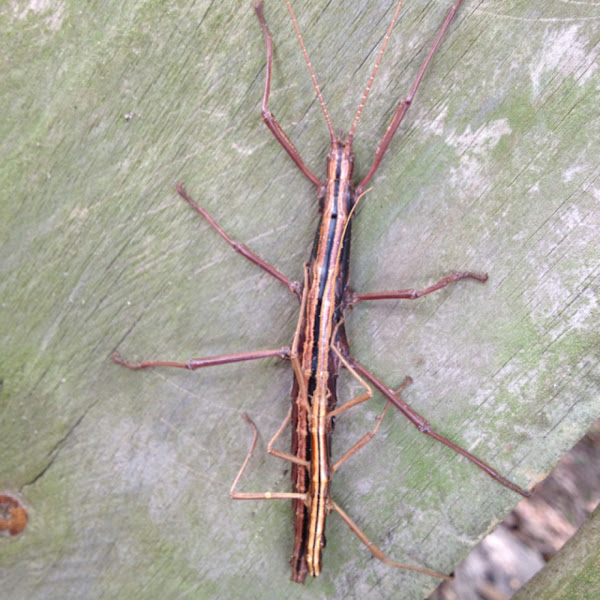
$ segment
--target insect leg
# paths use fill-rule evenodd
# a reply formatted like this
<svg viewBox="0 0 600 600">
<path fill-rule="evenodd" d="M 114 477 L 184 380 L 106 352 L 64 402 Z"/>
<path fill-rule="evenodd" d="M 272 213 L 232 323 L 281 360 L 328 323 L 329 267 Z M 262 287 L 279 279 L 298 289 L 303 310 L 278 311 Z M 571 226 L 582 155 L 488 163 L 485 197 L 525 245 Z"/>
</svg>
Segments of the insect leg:
<svg viewBox="0 0 600 600">
<path fill-rule="evenodd" d="M 366 392 L 357 396 L 340 407 L 328 413 L 328 417 L 333 417 L 371 398 L 373 394 L 372 390 L 368 384 L 359 376 L 343 355 L 338 348 L 332 345 L 332 350 L 353 376 L 356 379 L 365 387 Z M 377 419 L 377 423 L 373 430 L 366 434 L 348 450 L 332 465 L 331 472 L 333 473 L 349 458 L 368 443 L 374 436 L 380 427 L 383 419 L 391 403 L 389 399 L 382 413 Z M 408 385 L 413 382 L 410 377 L 406 377 L 404 383 L 393 393 L 398 394 Z"/>
<path fill-rule="evenodd" d="M 171 367 L 191 370 L 195 370 L 199 368 L 266 358 L 277 357 L 287 359 L 290 352 L 289 348 L 282 348 L 274 350 L 268 350 L 224 355 L 202 358 L 193 358 L 186 362 L 169 361 L 161 360 L 154 360 L 138 362 L 131 362 L 122 358 L 116 350 L 111 357 L 114 362 L 132 370 L 138 370 L 159 367 Z"/>
<path fill-rule="evenodd" d="M 368 443 L 375 435 L 380 427 L 383 420 L 392 402 L 388 401 L 381 414 L 376 420 L 377 422 L 374 428 L 366 434 L 342 455 L 331 467 L 331 474 L 335 473 L 340 466 L 348 459 Z"/>
<path fill-rule="evenodd" d="M 236 492 L 235 489 L 246 468 L 255 448 L 258 437 L 258 431 L 252 420 L 244 413 L 242 417 L 245 421 L 249 423 L 253 430 L 253 440 L 248 453 L 230 489 L 230 496 L 232 499 L 243 500 L 279 499 L 296 499 L 306 501 L 306 494 L 289 492 L 264 492 L 260 493 L 246 492 Z"/>
<path fill-rule="evenodd" d="M 273 42 L 265 19 L 262 12 L 262 0 L 258 0 L 254 5 L 257 16 L 265 38 L 266 50 L 267 57 L 265 86 L 261 113 L 264 122 L 284 149 L 304 175 L 316 186 L 320 187 L 322 183 L 317 176 L 315 176 L 305 164 L 298 151 L 277 121 L 272 113 L 268 108 L 272 74 L 273 50 Z"/>
<path fill-rule="evenodd" d="M 197 213 L 201 215 L 218 234 L 237 252 L 254 264 L 258 266 L 286 286 L 293 293 L 300 299 L 300 284 L 289 279 L 269 263 L 253 252 L 243 244 L 232 239 L 219 225 L 216 221 L 206 210 L 196 203 L 186 191 L 182 184 L 178 184 L 175 189 L 180 195 Z"/>
<path fill-rule="evenodd" d="M 299 348 L 305 322 L 302 316 L 298 321 L 293 340 L 289 357 L 293 368 L 298 388 L 297 400 L 301 408 L 310 414 L 310 407 L 308 397 L 306 378 L 303 372 L 300 357 L 300 353 Z M 308 264 L 304 263 L 304 271 L 301 300 L 300 315 L 305 315 L 309 289 L 309 271 Z"/>
<path fill-rule="evenodd" d="M 456 0 L 447 15 L 444 22 L 437 35 L 434 42 L 413 83 L 408 96 L 399 103 L 388 127 L 376 150 L 373 163 L 367 174 L 357 187 L 355 191 L 356 196 L 360 196 L 367 186 L 380 165 L 392 139 L 411 105 L 425 72 L 445 33 L 456 14 L 463 0 Z"/>
<path fill-rule="evenodd" d="M 332 499 L 330 502 L 330 508 L 336 511 L 346 523 L 349 527 L 366 546 L 373 556 L 381 561 L 386 565 L 398 568 L 415 571 L 439 578 L 450 580 L 454 577 L 431 570 L 419 567 L 399 563 L 391 560 L 372 542 L 368 538 L 350 518 Z"/>
<path fill-rule="evenodd" d="M 331 472 L 334 473 L 343 463 L 371 441 L 379 429 L 384 418 L 391 404 L 392 403 L 388 400 L 384 409 L 379 417 L 377 417 L 377 422 L 375 427 L 365 435 L 348 450 L 332 465 Z M 413 382 L 411 378 L 407 377 L 404 382 L 394 393 L 397 395 L 408 385 Z M 362 394 L 340 408 L 344 409 L 349 408 L 348 404 L 352 404 L 352 407 L 360 402 L 354 402 L 354 401 L 368 394 Z M 370 391 L 367 399 L 372 396 L 372 391 Z M 337 413 L 337 411 L 332 411 L 331 415 L 333 416 L 332 413 Z"/>
<path fill-rule="evenodd" d="M 292 407 L 290 407 L 287 415 L 282 424 L 273 437 L 269 442 L 267 446 L 267 452 L 271 455 L 293 463 L 299 464 L 305 467 L 309 467 L 310 463 L 306 460 L 289 453 L 284 452 L 274 448 L 273 446 L 276 440 L 281 434 L 287 425 L 290 423 L 292 414 Z"/>
<path fill-rule="evenodd" d="M 482 283 L 488 280 L 487 274 L 480 274 L 468 272 L 454 272 L 432 285 L 422 290 L 419 290 L 411 288 L 402 290 L 386 291 L 363 294 L 357 294 L 352 291 L 349 295 L 348 304 L 355 304 L 362 301 L 369 300 L 394 299 L 415 299 L 426 295 L 443 288 L 448 285 L 464 279 L 473 279 Z"/>
<path fill-rule="evenodd" d="M 367 380 L 381 393 L 400 410 L 400 411 L 420 432 L 433 438 L 466 458 L 503 486 L 525 497 L 529 497 L 530 493 L 501 475 L 489 465 L 463 448 L 455 444 L 432 429 L 430 424 L 421 415 L 395 394 L 393 390 L 380 381 L 376 376 L 366 369 L 352 357 L 347 357 L 348 361 L 357 372 Z"/>
<path fill-rule="evenodd" d="M 370 387 L 356 372 L 344 356 L 336 346 L 332 344 L 331 349 L 332 351 L 360 384 L 365 388 L 366 392 L 357 396 L 344 404 L 328 413 L 327 416 L 331 418 L 357 405 L 370 399 L 373 395 L 372 389 Z M 335 332 L 333 336 L 335 338 Z"/>
</svg>

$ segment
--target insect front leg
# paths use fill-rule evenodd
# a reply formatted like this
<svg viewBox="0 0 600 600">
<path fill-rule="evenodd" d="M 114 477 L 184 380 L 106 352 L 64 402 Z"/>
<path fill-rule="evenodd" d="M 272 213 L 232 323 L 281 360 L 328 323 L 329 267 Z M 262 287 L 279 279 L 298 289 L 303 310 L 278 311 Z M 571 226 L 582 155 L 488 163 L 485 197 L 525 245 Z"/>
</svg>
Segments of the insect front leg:
<svg viewBox="0 0 600 600">
<path fill-rule="evenodd" d="M 321 187 L 322 183 L 318 177 L 311 172 L 302 159 L 299 152 L 279 124 L 273 114 L 268 107 L 270 92 L 272 74 L 273 52 L 273 42 L 265 19 L 262 12 L 262 0 L 258 0 L 254 5 L 257 16 L 264 35 L 265 41 L 267 58 L 265 86 L 261 112 L 263 120 L 274 136 L 291 158 L 303 174 L 317 187 Z"/>
<path fill-rule="evenodd" d="M 423 77 L 443 37 L 455 16 L 463 0 L 456 0 L 447 15 L 414 81 L 407 97 L 400 101 L 389 125 L 375 152 L 375 157 L 372 165 L 364 178 L 356 188 L 356 195 L 359 196 L 365 191 L 371 179 L 377 171 L 394 136 L 404 117 L 412 104 L 416 93 Z"/>
</svg>

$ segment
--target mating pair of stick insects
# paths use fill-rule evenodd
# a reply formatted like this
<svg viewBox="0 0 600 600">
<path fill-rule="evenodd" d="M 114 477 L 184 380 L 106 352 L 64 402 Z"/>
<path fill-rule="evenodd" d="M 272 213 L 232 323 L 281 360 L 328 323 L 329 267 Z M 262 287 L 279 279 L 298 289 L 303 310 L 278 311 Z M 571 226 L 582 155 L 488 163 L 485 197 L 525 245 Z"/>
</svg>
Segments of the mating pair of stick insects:
<svg viewBox="0 0 600 600">
<path fill-rule="evenodd" d="M 291 561 L 293 581 L 302 583 L 308 574 L 318 576 L 321 571 L 326 518 L 331 511 L 336 511 L 375 557 L 389 565 L 442 578 L 449 577 L 436 571 L 392 561 L 367 537 L 331 497 L 331 477 L 340 466 L 373 438 L 390 406 L 394 406 L 420 431 L 465 457 L 502 485 L 523 496 L 530 495 L 481 460 L 435 431 L 427 420 L 402 400 L 400 392 L 410 379 L 398 390 L 391 389 L 357 360 L 350 352 L 343 314 L 356 303 L 386 299 L 417 299 L 465 278 L 485 283 L 487 276 L 469 272 L 453 272 L 423 290 L 409 289 L 360 294 L 349 289 L 349 271 L 351 224 L 358 203 L 378 169 L 397 130 L 409 109 L 426 70 L 462 2 L 457 0 L 452 5 L 414 81 L 407 97 L 400 102 L 376 151 L 371 167 L 356 186 L 353 181 L 353 143 L 355 131 L 381 60 L 403 3 L 399 1 L 369 79 L 350 131 L 345 139 L 336 136 L 289 1 L 285 0 L 328 127 L 330 139 L 326 179 L 321 179 L 309 169 L 269 108 L 273 58 L 273 42 L 264 17 L 261 0 L 253 4 L 266 44 L 266 75 L 262 108 L 263 121 L 300 170 L 317 189 L 320 218 L 310 258 L 304 267 L 302 282 L 293 281 L 244 245 L 232 239 L 208 212 L 193 200 L 180 183 L 176 189 L 180 196 L 237 252 L 282 283 L 300 301 L 300 313 L 291 345 L 283 348 L 192 359 L 186 362 L 157 360 L 130 362 L 113 353 L 113 361 L 134 370 L 161 367 L 173 367 L 191 370 L 218 365 L 276 357 L 290 361 L 294 374 L 291 406 L 283 423 L 268 444 L 269 453 L 292 464 L 292 492 L 251 493 L 235 491 L 254 450 L 258 435 L 257 428 L 247 415 L 242 415 L 254 430 L 251 447 L 230 490 L 233 500 L 286 499 L 293 501 L 295 539 Z M 375 427 L 352 446 L 334 463 L 331 457 L 331 442 L 335 417 L 372 397 L 374 388 L 388 400 Z M 365 392 L 337 407 L 337 379 L 342 366 L 364 387 Z M 289 453 L 276 449 L 273 444 L 290 423 L 292 428 L 292 447 Z"/>
</svg>

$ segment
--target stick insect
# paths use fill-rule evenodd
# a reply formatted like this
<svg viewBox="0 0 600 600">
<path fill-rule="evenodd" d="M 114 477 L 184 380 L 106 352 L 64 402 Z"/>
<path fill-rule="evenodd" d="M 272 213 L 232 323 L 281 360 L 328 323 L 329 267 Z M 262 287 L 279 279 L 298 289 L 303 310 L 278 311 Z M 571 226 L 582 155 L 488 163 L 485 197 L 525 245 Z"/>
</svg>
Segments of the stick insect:
<svg viewBox="0 0 600 600">
<path fill-rule="evenodd" d="M 300 313 L 291 346 L 283 348 L 192 359 L 186 362 L 158 360 L 131 362 L 114 353 L 112 358 L 117 363 L 133 370 L 161 367 L 172 367 L 192 370 L 217 365 L 275 357 L 290 361 L 294 375 L 291 406 L 285 419 L 267 447 L 269 453 L 292 464 L 293 492 L 238 492 L 237 487 L 255 448 L 258 436 L 257 428 L 247 415 L 242 415 L 254 431 L 251 447 L 230 489 L 231 498 L 240 500 L 285 499 L 293 501 L 295 539 L 291 561 L 293 581 L 303 583 L 307 575 L 318 576 L 322 568 L 322 551 L 325 545 L 325 520 L 331 511 L 336 511 L 374 556 L 390 566 L 417 571 L 437 578 L 449 578 L 440 572 L 393 561 L 376 547 L 332 498 L 330 487 L 331 477 L 342 464 L 373 438 L 390 406 L 394 406 L 420 431 L 465 457 L 502 485 L 523 496 L 530 494 L 504 477 L 483 461 L 436 432 L 427 421 L 401 398 L 400 391 L 391 389 L 357 360 L 350 352 L 344 321 L 344 313 L 356 303 L 386 299 L 417 299 L 465 278 L 484 283 L 488 275 L 469 272 L 453 272 L 425 289 L 408 289 L 360 294 L 349 289 L 349 270 L 351 223 L 357 205 L 380 166 L 394 136 L 411 105 L 425 72 L 462 2 L 457 0 L 452 5 L 414 81 L 407 97 L 399 102 L 390 123 L 376 150 L 371 167 L 355 187 L 353 180 L 353 142 L 357 126 L 381 60 L 403 3 L 399 1 L 371 73 L 351 128 L 345 140 L 336 135 L 289 1 L 286 2 L 330 135 L 326 179 L 321 179 L 309 169 L 269 108 L 273 58 L 273 43 L 262 9 L 262 0 L 257 0 L 254 7 L 266 44 L 266 74 L 262 108 L 262 119 L 295 164 L 316 188 L 321 215 L 310 259 L 304 264 L 303 282 L 294 282 L 244 245 L 232 239 L 208 212 L 193 200 L 181 183 L 176 188 L 179 194 L 234 250 L 284 284 L 300 302 Z M 331 457 L 331 441 L 335 417 L 372 397 L 374 388 L 388 400 L 374 428 L 367 433 L 334 463 Z M 337 377 L 343 366 L 364 388 L 365 392 L 337 407 Z M 292 427 L 292 449 L 289 453 L 276 449 L 274 443 L 290 423 Z"/>
</svg>

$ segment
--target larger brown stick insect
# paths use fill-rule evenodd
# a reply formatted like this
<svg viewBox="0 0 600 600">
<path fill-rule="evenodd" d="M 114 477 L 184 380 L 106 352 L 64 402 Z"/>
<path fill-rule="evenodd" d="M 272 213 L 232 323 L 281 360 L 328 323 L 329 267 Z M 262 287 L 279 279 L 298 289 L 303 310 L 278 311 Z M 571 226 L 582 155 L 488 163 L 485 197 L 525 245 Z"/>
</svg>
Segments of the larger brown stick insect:
<svg viewBox="0 0 600 600">
<path fill-rule="evenodd" d="M 174 367 L 193 370 L 198 368 L 271 357 L 278 357 L 290 361 L 294 372 L 292 405 L 283 423 L 268 445 L 268 453 L 292 463 L 293 492 L 275 492 L 257 493 L 237 492 L 236 488 L 255 447 L 258 434 L 254 423 L 244 414 L 254 433 L 251 448 L 230 490 L 232 499 L 291 499 L 293 503 L 295 538 L 291 561 L 293 581 L 303 583 L 308 573 L 318 577 L 322 567 L 322 551 L 325 545 L 325 520 L 330 511 L 336 511 L 376 558 L 391 566 L 418 571 L 435 577 L 446 578 L 442 573 L 393 561 L 374 545 L 332 498 L 330 487 L 331 475 L 351 456 L 371 440 L 377 431 L 386 412 L 392 404 L 423 433 L 435 439 L 465 457 L 502 485 L 524 496 L 530 495 L 481 460 L 436 432 L 424 418 L 401 399 L 398 390 L 392 390 L 351 355 L 345 329 L 344 314 L 349 307 L 360 302 L 384 299 L 416 299 L 463 279 L 485 282 L 488 276 L 467 272 L 453 272 L 423 290 L 409 289 L 362 294 L 355 293 L 348 287 L 351 228 L 351 222 L 356 206 L 379 167 L 394 135 L 410 107 L 426 70 L 462 2 L 456 0 L 450 9 L 405 99 L 401 100 L 376 151 L 372 165 L 357 186 L 353 182 L 353 141 L 356 128 L 380 62 L 403 2 L 399 1 L 348 135 L 344 140 L 335 134 L 290 4 L 286 1 L 330 134 L 331 145 L 327 160 L 327 173 L 324 181 L 310 170 L 268 107 L 272 75 L 273 45 L 259 0 L 254 6 L 266 43 L 266 77 L 262 107 L 262 119 L 300 170 L 316 188 L 321 216 L 309 261 L 305 265 L 302 283 L 293 281 L 242 244 L 233 240 L 205 210 L 195 202 L 180 184 L 176 190 L 233 249 L 284 284 L 300 302 L 300 312 L 293 340 L 289 347 L 195 359 L 184 362 L 153 360 L 135 363 L 124 360 L 115 352 L 112 360 L 131 369 Z M 348 450 L 334 463 L 331 459 L 331 441 L 335 416 L 372 397 L 371 386 L 384 395 L 388 402 L 375 427 Z M 343 366 L 365 387 L 365 392 L 337 408 L 337 377 Z M 292 427 L 292 450 L 288 453 L 273 448 L 275 440 L 290 422 Z"/>
</svg>

